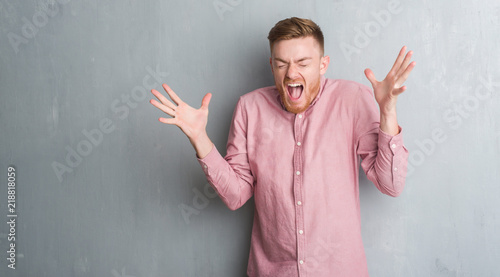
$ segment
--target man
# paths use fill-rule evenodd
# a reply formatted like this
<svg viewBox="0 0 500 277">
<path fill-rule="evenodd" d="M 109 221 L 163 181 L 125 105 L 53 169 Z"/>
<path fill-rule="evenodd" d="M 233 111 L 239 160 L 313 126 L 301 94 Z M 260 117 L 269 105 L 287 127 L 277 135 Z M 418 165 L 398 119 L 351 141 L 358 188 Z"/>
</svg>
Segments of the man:
<svg viewBox="0 0 500 277">
<path fill-rule="evenodd" d="M 406 47 L 402 48 L 392 69 L 383 81 L 378 82 L 370 68 L 364 71 L 374 90 L 351 81 L 327 79 L 323 76 L 329 66 L 329 57 L 324 55 L 323 35 L 319 27 L 313 21 L 294 17 L 278 22 L 269 33 L 271 56 L 270 60 L 275 86 L 262 88 L 241 96 L 235 109 L 228 139 L 226 157 L 222 157 L 205 132 L 211 93 L 205 95 L 200 109 L 194 109 L 182 101 L 167 85 L 163 85 L 174 104 L 156 90 L 151 91 L 162 103 L 152 100 L 152 104 L 172 117 L 158 119 L 164 123 L 176 125 L 186 134 L 196 151 L 198 160 L 208 180 L 225 204 L 232 210 L 238 209 L 253 195 L 256 202 L 247 275 L 252 276 L 369 276 L 361 236 L 359 201 L 358 170 L 360 163 L 367 176 L 381 192 L 393 196 L 400 195 L 404 186 L 408 153 L 403 144 L 401 128 L 396 121 L 396 98 L 407 88 L 402 85 L 416 64 L 410 61 L 412 52 L 406 54 Z"/>
</svg>

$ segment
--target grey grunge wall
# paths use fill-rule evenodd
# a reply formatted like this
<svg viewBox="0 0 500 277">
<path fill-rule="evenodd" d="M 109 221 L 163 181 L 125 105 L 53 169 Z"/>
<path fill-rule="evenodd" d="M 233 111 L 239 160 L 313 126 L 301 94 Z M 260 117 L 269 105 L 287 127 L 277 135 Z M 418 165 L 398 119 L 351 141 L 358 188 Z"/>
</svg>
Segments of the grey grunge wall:
<svg viewBox="0 0 500 277">
<path fill-rule="evenodd" d="M 410 151 L 408 175 L 404 192 L 397 199 L 382 195 L 361 171 L 360 193 L 363 239 L 371 276 L 497 276 L 500 257 L 500 80 L 500 4 L 497 0 L 417 1 L 378 0 L 374 1 L 245 1 L 241 0 L 177 1 L 101 1 L 65 0 L 25 1 L 0 0 L 0 219 L 0 276 L 119 276 L 136 277 L 159 276 L 245 276 L 254 208 L 252 199 L 239 210 L 230 211 L 208 185 L 191 145 L 179 128 L 157 121 L 163 114 L 149 103 L 152 87 L 162 92 L 161 83 L 167 83 L 187 103 L 198 108 L 206 92 L 212 93 L 207 133 L 224 156 L 232 113 L 240 96 L 257 88 L 273 84 L 269 61 L 268 31 L 278 20 L 293 16 L 310 18 L 320 25 L 325 35 L 325 52 L 332 60 L 325 77 L 354 80 L 370 86 L 363 73 L 364 68 L 371 68 L 379 80 L 386 75 L 403 45 L 414 51 L 415 68 L 405 84 L 408 88 L 398 99 L 398 120 L 404 131 L 405 144 Z"/>
</svg>

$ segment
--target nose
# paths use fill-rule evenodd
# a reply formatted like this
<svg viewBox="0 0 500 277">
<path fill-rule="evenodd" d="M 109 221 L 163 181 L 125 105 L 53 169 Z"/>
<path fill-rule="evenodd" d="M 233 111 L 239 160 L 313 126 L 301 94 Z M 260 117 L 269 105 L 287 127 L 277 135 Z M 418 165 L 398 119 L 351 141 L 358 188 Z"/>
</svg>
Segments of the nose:
<svg viewBox="0 0 500 277">
<path fill-rule="evenodd" d="M 288 68 L 286 73 L 286 77 L 292 80 L 298 79 L 299 77 L 299 75 L 297 67 L 295 64 L 291 64 Z"/>
</svg>

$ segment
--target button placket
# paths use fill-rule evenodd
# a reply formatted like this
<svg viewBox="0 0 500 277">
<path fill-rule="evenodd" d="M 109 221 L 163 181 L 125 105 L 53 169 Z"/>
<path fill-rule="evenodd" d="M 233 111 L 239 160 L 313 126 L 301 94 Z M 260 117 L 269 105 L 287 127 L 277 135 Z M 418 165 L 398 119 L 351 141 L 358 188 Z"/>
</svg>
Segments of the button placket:
<svg viewBox="0 0 500 277">
<path fill-rule="evenodd" d="M 304 118 L 303 114 L 299 114 L 295 117 L 294 128 L 294 137 L 295 141 L 294 154 L 294 164 L 293 162 L 294 170 L 294 182 L 293 187 L 295 200 L 296 204 L 295 206 L 296 222 L 297 246 L 297 259 L 300 266 L 304 263 L 305 244 L 304 227 L 304 214 L 302 205 L 303 195 L 303 185 L 302 158 L 303 154 L 302 139 L 302 130 L 304 123 Z M 299 274 L 302 272 L 301 268 L 299 266 Z"/>
</svg>

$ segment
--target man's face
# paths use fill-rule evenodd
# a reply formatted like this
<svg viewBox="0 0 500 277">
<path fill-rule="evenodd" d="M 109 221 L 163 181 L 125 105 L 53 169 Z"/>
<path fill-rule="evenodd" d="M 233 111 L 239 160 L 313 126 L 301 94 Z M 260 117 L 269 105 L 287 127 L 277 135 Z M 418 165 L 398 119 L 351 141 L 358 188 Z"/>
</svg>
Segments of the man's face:
<svg viewBox="0 0 500 277">
<path fill-rule="evenodd" d="M 307 37 L 285 40 L 281 40 L 274 43 L 270 60 L 272 71 L 274 76 L 275 84 L 279 92 L 286 109 L 290 112 L 295 113 L 300 113 L 306 110 L 319 92 L 320 78 L 326 71 L 329 63 L 329 56 L 322 57 L 320 46 L 312 36 Z"/>
</svg>

